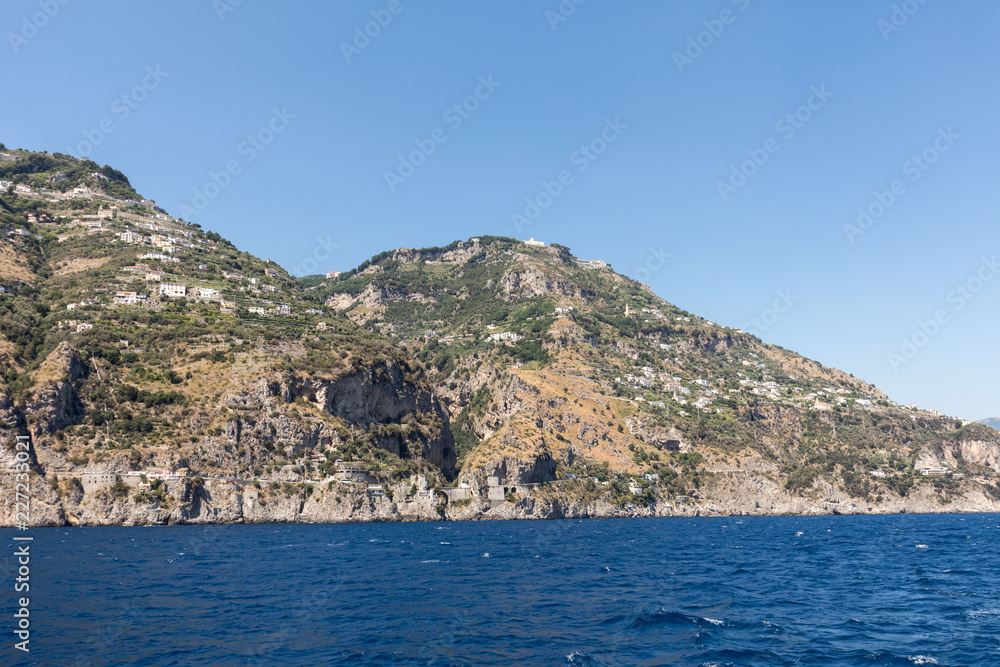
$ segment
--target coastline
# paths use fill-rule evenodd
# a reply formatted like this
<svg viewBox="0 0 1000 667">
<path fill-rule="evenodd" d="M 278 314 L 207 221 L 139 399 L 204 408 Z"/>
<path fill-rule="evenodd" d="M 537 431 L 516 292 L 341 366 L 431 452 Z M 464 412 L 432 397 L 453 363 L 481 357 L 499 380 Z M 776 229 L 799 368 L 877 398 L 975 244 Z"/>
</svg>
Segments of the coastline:
<svg viewBox="0 0 1000 667">
<path fill-rule="evenodd" d="M 819 484 L 807 497 L 792 495 L 763 475 L 746 472 L 739 475 L 718 476 L 687 503 L 657 499 L 650 503 L 613 503 L 604 498 L 582 499 L 563 486 L 545 485 L 528 493 L 512 495 L 500 502 L 486 500 L 475 487 L 469 500 L 448 504 L 441 493 L 414 494 L 409 481 L 390 486 L 386 497 L 374 497 L 364 493 L 346 494 L 341 486 L 322 487 L 308 493 L 292 484 L 261 488 L 241 487 L 209 480 L 194 486 L 188 479 L 166 482 L 165 507 L 136 502 L 131 496 L 117 497 L 108 488 L 72 495 L 60 494 L 47 485 L 34 487 L 31 527 L 260 524 L 283 523 L 350 523 L 375 522 L 531 520 L 607 518 L 702 517 L 1000 513 L 1000 502 L 969 481 L 951 496 L 942 496 L 929 484 L 916 485 L 906 497 L 883 498 L 880 502 L 849 497 L 844 492 Z M 13 506 L 7 506 L 0 522 L 4 528 L 15 526 Z M 13 486 L 12 475 L 1 484 Z"/>
</svg>

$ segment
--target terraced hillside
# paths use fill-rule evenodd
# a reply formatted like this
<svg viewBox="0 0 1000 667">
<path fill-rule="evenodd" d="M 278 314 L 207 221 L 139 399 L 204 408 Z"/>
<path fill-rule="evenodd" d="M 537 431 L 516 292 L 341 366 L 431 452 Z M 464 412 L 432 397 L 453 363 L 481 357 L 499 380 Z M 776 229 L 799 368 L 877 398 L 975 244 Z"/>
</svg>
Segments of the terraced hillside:
<svg viewBox="0 0 1000 667">
<path fill-rule="evenodd" d="M 999 509 L 1000 434 L 985 426 L 898 406 L 864 381 L 680 310 L 599 260 L 580 260 L 566 248 L 485 235 L 439 248 L 390 250 L 335 278 L 291 276 L 278 265 L 241 251 L 217 234 L 185 222 L 137 194 L 120 171 L 62 155 L 9 150 L 0 164 L 0 422 L 6 485 L 14 485 L 16 435 L 30 435 L 37 521 L 44 523 L 141 523 L 650 515 L 703 513 L 866 512 Z M 5 522 L 13 523 L 12 493 L 6 495 Z"/>
</svg>

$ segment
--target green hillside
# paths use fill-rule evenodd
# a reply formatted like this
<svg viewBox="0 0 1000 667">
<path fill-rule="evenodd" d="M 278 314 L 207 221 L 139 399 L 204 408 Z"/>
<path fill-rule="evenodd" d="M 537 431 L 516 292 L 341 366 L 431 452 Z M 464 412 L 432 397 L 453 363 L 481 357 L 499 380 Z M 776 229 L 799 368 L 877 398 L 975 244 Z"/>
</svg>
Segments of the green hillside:
<svg viewBox="0 0 1000 667">
<path fill-rule="evenodd" d="M 895 503 L 999 498 L 1000 434 L 986 426 L 900 406 L 863 380 L 683 311 L 597 259 L 577 259 L 567 247 L 485 235 L 435 248 L 389 250 L 336 277 L 295 278 L 278 265 L 243 252 L 218 235 L 173 217 L 134 191 L 123 173 L 66 155 L 0 150 L 0 230 L 0 433 L 9 444 L 18 433 L 33 436 L 35 470 L 52 490 L 55 521 L 107 520 L 121 503 L 149 503 L 151 494 L 79 495 L 73 481 L 96 471 L 184 471 L 185 479 L 230 480 L 290 499 L 330 503 L 341 519 L 355 518 L 393 488 L 424 511 L 479 517 L 491 511 L 523 516 L 644 510 L 662 513 L 699 505 L 722 511 L 830 511 L 841 501 L 883 512 Z M 212 494 L 186 485 L 174 498 L 155 501 L 182 521 Z M 294 520 L 269 514 L 275 499 L 252 520 Z"/>
</svg>

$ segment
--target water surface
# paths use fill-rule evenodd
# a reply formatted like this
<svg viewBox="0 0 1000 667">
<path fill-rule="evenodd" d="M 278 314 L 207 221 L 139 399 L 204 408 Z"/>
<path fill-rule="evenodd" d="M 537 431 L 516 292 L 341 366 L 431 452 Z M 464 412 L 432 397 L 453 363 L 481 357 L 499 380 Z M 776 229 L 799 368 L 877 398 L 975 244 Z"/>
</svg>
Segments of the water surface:
<svg viewBox="0 0 1000 667">
<path fill-rule="evenodd" d="M 1000 515 L 902 515 L 898 516 L 658 519 L 437 523 L 267 525 L 35 529 L 32 550 L 32 652 L 18 664 L 133 665 L 735 665 L 1000 665 Z M 12 530 L 3 535 L 13 554 Z"/>
</svg>

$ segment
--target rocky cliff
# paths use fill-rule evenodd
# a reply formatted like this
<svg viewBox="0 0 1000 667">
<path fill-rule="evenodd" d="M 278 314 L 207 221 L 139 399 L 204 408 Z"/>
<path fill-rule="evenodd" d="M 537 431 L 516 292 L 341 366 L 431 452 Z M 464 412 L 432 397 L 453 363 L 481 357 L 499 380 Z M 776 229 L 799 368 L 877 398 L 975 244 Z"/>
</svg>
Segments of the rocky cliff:
<svg viewBox="0 0 1000 667">
<path fill-rule="evenodd" d="M 418 477 L 388 486 L 386 495 L 372 495 L 367 488 L 333 483 L 305 486 L 289 482 L 260 485 L 209 480 L 194 482 L 190 479 L 165 482 L 163 501 L 135 500 L 130 495 L 116 496 L 110 487 L 83 492 L 72 477 L 50 484 L 35 483 L 32 504 L 32 526 L 90 525 L 136 525 L 447 520 L 483 520 L 695 516 L 729 516 L 825 514 L 876 514 L 965 512 L 1000 512 L 1000 500 L 973 484 L 961 484 L 943 496 L 927 486 L 902 497 L 891 493 L 879 499 L 861 500 L 823 483 L 806 496 L 788 494 L 774 472 L 750 468 L 721 470 L 710 475 L 707 484 L 689 498 L 618 503 L 601 496 L 597 486 L 580 480 L 528 486 L 511 484 L 491 501 L 485 481 L 473 485 L 470 500 L 449 503 L 443 492 L 417 488 Z M 7 478 L 0 483 L 4 515 L 13 514 L 13 484 Z M 521 472 L 500 465 L 490 471 L 514 480 Z M 538 479 L 537 470 L 523 478 Z"/>
<path fill-rule="evenodd" d="M 1000 433 L 985 426 L 902 405 L 861 379 L 685 311 L 599 260 L 577 259 L 567 247 L 486 235 L 430 249 L 388 249 L 344 273 L 294 278 L 273 263 L 240 251 L 222 237 L 139 203 L 125 176 L 107 167 L 108 179 L 95 179 L 93 165 L 65 155 L 12 151 L 4 169 L 15 182 L 37 182 L 30 196 L 2 193 L 3 224 L 28 233 L 0 235 L 1 263 L 13 270 L 0 273 L 0 468 L 5 485 L 13 476 L 15 436 L 32 436 L 32 485 L 39 520 L 49 524 L 336 520 L 589 516 L 710 512 L 916 511 L 989 508 L 1000 495 Z M 104 194 L 67 199 L 44 185 L 58 173 L 60 190 L 86 184 Z M 160 294 L 165 269 L 174 284 L 173 297 Z M 155 258 L 166 239 L 174 248 L 167 262 Z M 100 219 L 100 228 L 76 224 L 81 219 Z M 164 485 L 140 482 L 140 470 Z M 4 522 L 14 522 L 8 497 Z"/>
</svg>

